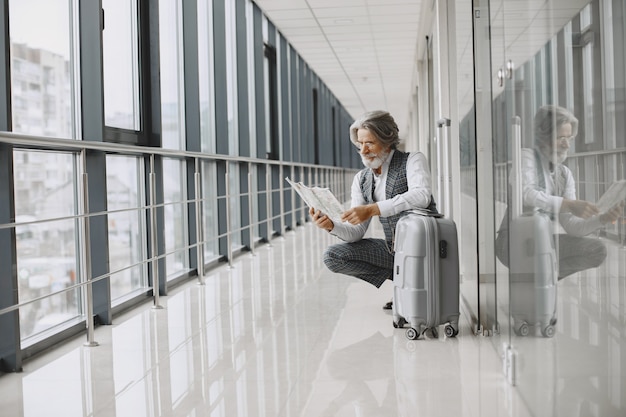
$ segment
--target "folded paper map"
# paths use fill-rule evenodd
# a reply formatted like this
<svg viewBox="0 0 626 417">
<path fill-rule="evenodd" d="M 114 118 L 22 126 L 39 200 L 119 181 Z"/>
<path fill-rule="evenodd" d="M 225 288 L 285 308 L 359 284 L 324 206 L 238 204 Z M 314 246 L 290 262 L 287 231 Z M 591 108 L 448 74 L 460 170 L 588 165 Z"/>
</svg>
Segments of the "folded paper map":
<svg viewBox="0 0 626 417">
<path fill-rule="evenodd" d="M 344 210 L 342 205 L 335 196 L 328 188 L 314 187 L 309 187 L 300 182 L 297 183 L 292 181 L 287 177 L 285 179 L 300 196 L 309 207 L 319 211 L 328 216 L 331 220 L 341 222 L 341 214 Z"/>
</svg>

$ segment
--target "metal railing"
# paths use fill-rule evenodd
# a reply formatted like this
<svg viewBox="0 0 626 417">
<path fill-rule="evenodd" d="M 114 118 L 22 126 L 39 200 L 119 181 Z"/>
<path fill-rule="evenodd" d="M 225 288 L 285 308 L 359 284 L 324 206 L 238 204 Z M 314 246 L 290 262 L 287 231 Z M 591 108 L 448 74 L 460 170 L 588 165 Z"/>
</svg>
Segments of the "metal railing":
<svg viewBox="0 0 626 417">
<path fill-rule="evenodd" d="M 280 234 L 306 220 L 307 208 L 294 191 L 290 192 L 289 210 L 286 209 L 286 190 L 284 178 L 287 171 L 293 179 L 301 180 L 311 185 L 331 188 L 340 201 L 348 201 L 351 181 L 356 170 L 336 167 L 244 157 L 106 143 L 38 137 L 2 132 L 0 136 L 0 143 L 10 144 L 14 150 L 33 150 L 57 152 L 68 152 L 78 155 L 80 172 L 76 175 L 78 206 L 76 215 L 23 222 L 0 223 L 0 230 L 63 220 L 73 220 L 78 223 L 78 234 L 80 253 L 76 255 L 79 264 L 77 282 L 62 289 L 20 301 L 16 304 L 0 309 L 0 316 L 23 308 L 29 305 L 72 291 L 82 291 L 83 313 L 86 324 L 87 346 L 97 346 L 94 336 L 93 285 L 118 273 L 138 267 L 151 265 L 152 279 L 146 291 L 152 291 L 153 307 L 160 308 L 159 293 L 160 280 L 158 262 L 175 252 L 158 253 L 157 210 L 166 204 L 157 202 L 157 177 L 155 167 L 155 157 L 178 159 L 194 167 L 192 177 L 187 181 L 193 181 L 195 196 L 175 203 L 195 208 L 195 227 L 196 241 L 176 250 L 190 251 L 195 249 L 197 258 L 197 280 L 203 285 L 205 271 L 204 246 L 214 240 L 227 239 L 227 252 L 219 255 L 227 260 L 232 268 L 233 250 L 232 237 L 248 230 L 251 243 L 249 249 L 254 256 L 254 230 L 262 225 L 267 225 L 268 243 L 274 230 L 273 223 L 278 221 Z M 103 153 L 143 158 L 148 165 L 148 182 L 143 191 L 146 197 L 145 203 L 129 209 L 92 212 L 89 206 L 89 192 L 86 151 L 98 151 Z M 108 215 L 129 210 L 136 210 L 145 214 L 147 228 L 141 237 L 150 254 L 137 262 L 98 276 L 92 276 L 90 244 L 91 240 L 89 224 L 91 218 Z M 202 164 L 206 162 L 226 162 L 226 171 L 223 179 L 225 192 L 216 199 L 224 201 L 226 209 L 224 214 L 226 229 L 223 233 L 205 237 L 203 224 L 204 210 L 207 199 L 202 196 L 203 185 Z M 247 191 L 234 196 L 230 194 L 229 179 L 229 168 L 230 163 L 248 164 Z M 231 197 L 236 197 L 238 202 L 245 198 L 248 205 L 248 223 L 236 228 L 231 223 Z M 253 178 L 253 167 L 265 169 L 264 189 L 254 195 L 253 183 L 261 178 Z M 266 217 L 254 222 L 254 214 L 259 212 L 260 196 L 265 196 Z M 274 207 L 273 199 L 278 194 L 279 207 Z M 276 172 L 278 176 L 277 186 L 272 184 Z M 287 225 L 285 220 L 290 215 L 291 223 Z"/>
<path fill-rule="evenodd" d="M 575 153 L 568 156 L 566 164 L 571 170 L 575 180 L 577 198 L 595 203 L 614 181 L 626 178 L 626 149 L 620 149 Z M 494 169 L 494 197 L 497 202 L 506 204 L 509 186 L 507 173 L 510 169 L 511 163 L 497 163 Z M 476 194 L 476 167 L 469 166 L 461 168 L 462 186 L 462 193 L 474 198 Z M 604 226 L 607 233 L 614 236 L 621 244 L 626 244 L 626 217 L 622 217 L 612 225 Z"/>
</svg>

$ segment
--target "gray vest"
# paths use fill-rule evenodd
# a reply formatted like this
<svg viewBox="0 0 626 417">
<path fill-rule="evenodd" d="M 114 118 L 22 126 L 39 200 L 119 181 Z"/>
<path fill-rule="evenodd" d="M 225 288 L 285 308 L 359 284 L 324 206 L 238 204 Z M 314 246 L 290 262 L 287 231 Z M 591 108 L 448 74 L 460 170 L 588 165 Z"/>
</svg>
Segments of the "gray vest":
<svg viewBox="0 0 626 417">
<path fill-rule="evenodd" d="M 386 200 L 408 191 L 408 186 L 406 172 L 406 166 L 409 153 L 402 152 L 398 150 L 395 150 L 389 165 L 385 187 Z M 361 192 L 367 204 L 374 203 L 373 195 L 374 181 L 374 175 L 372 169 L 366 167 L 362 172 L 360 183 Z M 387 217 L 380 217 L 380 221 L 383 227 L 386 242 L 390 250 L 393 248 L 394 235 L 397 221 L 406 213 L 400 213 L 395 215 Z M 436 213 L 436 206 L 431 195 L 431 202 L 428 208 Z"/>
</svg>

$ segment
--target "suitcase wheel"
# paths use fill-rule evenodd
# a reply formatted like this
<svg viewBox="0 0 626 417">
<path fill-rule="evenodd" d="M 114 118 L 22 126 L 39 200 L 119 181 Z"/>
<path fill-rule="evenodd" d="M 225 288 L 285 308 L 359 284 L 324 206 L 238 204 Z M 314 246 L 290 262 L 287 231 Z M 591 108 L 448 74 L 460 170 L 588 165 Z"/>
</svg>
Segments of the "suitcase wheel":
<svg viewBox="0 0 626 417">
<path fill-rule="evenodd" d="M 446 337 L 455 337 L 458 333 L 458 329 L 449 324 L 445 326 L 444 331 Z"/>
<path fill-rule="evenodd" d="M 416 329 L 412 328 L 408 328 L 406 332 L 406 337 L 410 340 L 414 340 L 418 339 L 419 335 L 419 333 Z"/>
<path fill-rule="evenodd" d="M 529 328 L 528 324 L 524 322 L 516 329 L 516 334 L 520 336 L 527 336 L 529 333 Z"/>
<path fill-rule="evenodd" d="M 553 326 L 551 325 L 549 325 L 542 329 L 542 333 L 544 337 L 553 337 L 555 333 L 555 330 Z"/>
</svg>

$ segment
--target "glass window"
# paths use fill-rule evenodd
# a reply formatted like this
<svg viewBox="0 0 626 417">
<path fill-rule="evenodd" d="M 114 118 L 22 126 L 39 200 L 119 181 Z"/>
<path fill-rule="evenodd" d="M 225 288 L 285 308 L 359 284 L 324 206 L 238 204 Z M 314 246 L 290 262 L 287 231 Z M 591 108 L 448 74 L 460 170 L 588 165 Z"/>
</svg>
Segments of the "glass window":
<svg viewBox="0 0 626 417">
<path fill-rule="evenodd" d="M 19 284 L 18 293 L 20 303 L 55 292 L 60 291 L 80 281 L 77 245 L 78 238 L 77 219 L 73 217 L 78 214 L 76 198 L 75 169 L 75 159 L 74 154 L 15 150 L 14 154 L 15 200 L 16 224 L 17 267 Z M 74 289 L 27 305 L 20 310 L 20 325 L 23 338 L 38 334 L 55 326 L 78 317 L 80 313 L 79 296 L 78 290 Z"/>
<path fill-rule="evenodd" d="M 203 178 L 202 182 L 203 212 L 204 254 L 205 262 L 219 258 L 218 231 L 218 200 L 216 184 L 217 184 L 217 168 L 215 162 L 205 162 L 202 163 L 202 174 Z"/>
<path fill-rule="evenodd" d="M 108 219 L 109 255 L 111 276 L 110 281 L 113 304 L 123 300 L 135 292 L 147 288 L 145 264 L 139 264 L 147 255 L 145 243 L 145 213 L 141 208 L 144 200 L 142 183 L 144 185 L 142 164 L 140 158 L 114 155 L 107 155 L 107 203 L 109 212 Z"/>
<path fill-rule="evenodd" d="M 247 0 L 246 5 L 247 36 L 246 41 L 247 46 L 248 74 L 247 80 L 248 84 L 249 133 L 250 137 L 250 155 L 255 156 L 257 155 L 256 121 L 256 105 L 255 69 L 254 31 L 253 4 L 251 0 Z"/>
<path fill-rule="evenodd" d="M 258 228 L 259 216 L 259 210 L 258 206 L 259 200 L 259 190 L 258 183 L 257 179 L 259 174 L 258 165 L 251 165 L 250 178 L 252 179 L 250 182 L 250 187 L 248 193 L 248 202 L 252 207 L 252 239 L 253 237 L 252 245 L 255 241 L 260 239 L 259 226 Z"/>
<path fill-rule="evenodd" d="M 616 50 L 614 39 L 613 11 L 611 2 L 607 0 L 604 4 L 604 20 L 602 36 L 604 41 L 604 50 L 610 52 L 604 54 L 605 65 L 603 67 L 604 72 L 603 77 L 605 83 L 606 93 L 606 112 L 604 120 L 605 124 L 605 147 L 615 147 L 617 134 L 616 123 L 616 83 L 615 64 L 623 58 L 624 54 L 623 50 Z"/>
<path fill-rule="evenodd" d="M 264 91 L 266 134 L 266 145 L 267 155 L 269 159 L 279 159 L 281 151 L 279 140 L 278 109 L 278 82 L 279 78 L 277 74 L 277 50 L 266 43 L 264 53 Z"/>
<path fill-rule="evenodd" d="M 176 274 L 189 269 L 188 253 L 187 249 L 188 241 L 187 227 L 188 223 L 187 219 L 186 188 L 185 161 L 167 158 L 163 160 L 164 184 L 165 238 L 166 258 L 166 272 L 168 279 L 175 278 Z"/>
<path fill-rule="evenodd" d="M 240 186 L 239 188 L 240 180 L 240 165 L 234 162 L 229 162 L 228 167 L 229 173 L 227 181 L 229 182 L 228 188 L 229 194 L 229 221 L 230 231 L 232 232 L 231 239 L 231 246 L 234 251 L 241 248 L 241 223 Z"/>
<path fill-rule="evenodd" d="M 72 29 L 73 3 L 69 0 L 10 0 L 9 5 L 10 21 L 12 117 L 13 131 L 33 135 L 67 138 L 76 138 L 76 122 L 78 118 L 74 116 L 74 109 L 80 108 L 74 95 L 77 73 L 74 69 L 79 60 L 76 52 L 72 48 Z"/>
<path fill-rule="evenodd" d="M 182 38 L 182 17 L 180 0 L 159 1 L 160 63 L 161 89 L 162 147 L 170 149 L 185 149 L 184 112 L 184 92 Z"/>
<path fill-rule="evenodd" d="M 105 121 L 107 126 L 136 131 L 141 130 L 139 88 L 139 49 L 137 0 L 102 0 L 105 19 L 105 26 L 103 32 L 103 64 L 104 86 Z"/>
<path fill-rule="evenodd" d="M 590 144 L 594 142 L 594 108 L 593 91 L 594 87 L 593 79 L 594 75 L 593 48 L 593 43 L 588 43 L 583 48 L 582 58 L 583 62 L 583 70 L 582 74 L 583 84 L 582 88 L 584 108 L 585 143 Z"/>
<path fill-rule="evenodd" d="M 226 64 L 228 108 L 227 106 L 228 122 L 229 150 L 229 155 L 238 155 L 239 149 L 238 137 L 237 96 L 238 92 L 237 81 L 237 58 L 236 60 L 237 48 L 236 35 L 237 31 L 235 2 L 225 1 L 226 13 Z"/>
<path fill-rule="evenodd" d="M 201 147 L 202 151 L 210 153 L 215 153 L 216 149 L 214 129 L 215 124 L 214 117 L 214 77 L 213 44 L 213 25 L 212 0 L 204 0 L 198 2 L 198 45 L 199 79 L 200 113 L 201 125 Z"/>
</svg>

